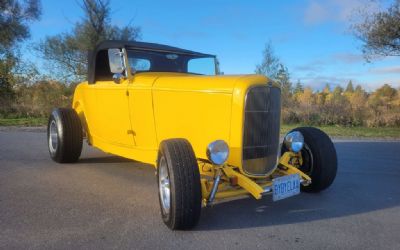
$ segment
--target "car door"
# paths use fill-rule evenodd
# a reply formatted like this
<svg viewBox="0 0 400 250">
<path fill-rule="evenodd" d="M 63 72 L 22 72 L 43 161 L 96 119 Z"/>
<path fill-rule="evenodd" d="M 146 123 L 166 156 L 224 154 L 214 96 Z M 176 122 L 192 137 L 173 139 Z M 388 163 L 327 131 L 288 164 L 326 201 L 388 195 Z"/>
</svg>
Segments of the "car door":
<svg viewBox="0 0 400 250">
<path fill-rule="evenodd" d="M 103 67 L 104 72 L 96 72 L 98 79 L 96 82 L 97 110 L 98 116 L 98 129 L 101 139 L 105 142 L 113 144 L 116 146 L 125 147 L 133 147 L 133 139 L 131 130 L 131 126 L 129 114 L 129 102 L 127 89 L 129 82 L 128 77 L 124 76 L 124 72 L 120 73 L 113 73 L 110 67 L 113 63 L 111 58 L 108 58 L 108 67 Z M 110 54 L 110 50 L 108 50 L 106 54 Z M 113 51 L 119 51 L 114 49 Z"/>
<path fill-rule="evenodd" d="M 156 138 L 154 119 L 153 114 L 153 106 L 152 87 L 154 82 L 158 77 L 157 75 L 153 75 L 138 73 L 136 72 L 145 72 L 150 70 L 151 64 L 150 60 L 140 56 L 131 51 L 127 53 L 128 55 L 129 66 L 131 67 L 131 72 L 135 72 L 132 77 L 131 83 L 128 85 L 129 97 L 129 103 L 130 117 L 132 129 L 132 134 L 134 141 L 134 145 L 137 150 L 147 151 L 156 149 L 158 145 Z"/>
</svg>

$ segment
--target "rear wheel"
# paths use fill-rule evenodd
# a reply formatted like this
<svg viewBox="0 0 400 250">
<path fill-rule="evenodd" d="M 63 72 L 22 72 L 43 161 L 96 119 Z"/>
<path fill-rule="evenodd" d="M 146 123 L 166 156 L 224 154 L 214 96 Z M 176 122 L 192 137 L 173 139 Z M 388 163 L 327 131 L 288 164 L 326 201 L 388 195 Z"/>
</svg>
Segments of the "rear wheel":
<svg viewBox="0 0 400 250">
<path fill-rule="evenodd" d="M 82 128 L 80 120 L 75 110 L 67 108 L 55 108 L 52 112 L 49 118 L 47 131 L 48 147 L 51 158 L 55 161 L 61 163 L 67 163 L 76 162 L 79 158 L 81 153 L 82 147 Z"/>
<path fill-rule="evenodd" d="M 300 166 L 300 170 L 311 177 L 312 183 L 307 186 L 302 186 L 302 191 L 309 192 L 319 192 L 329 187 L 333 182 L 336 176 L 337 170 L 337 154 L 334 145 L 328 135 L 316 128 L 312 127 L 300 127 L 292 130 L 301 132 L 304 138 L 304 146 L 301 152 L 303 160 L 303 164 Z M 282 152 L 289 150 L 283 145 Z"/>
<path fill-rule="evenodd" d="M 184 139 L 172 139 L 161 142 L 157 163 L 157 175 L 159 190 L 159 199 L 162 218 L 164 222 L 170 229 L 177 230 L 181 230 L 193 228 L 197 223 L 199 219 L 201 210 L 201 193 L 200 176 L 196 157 L 190 143 Z"/>
</svg>

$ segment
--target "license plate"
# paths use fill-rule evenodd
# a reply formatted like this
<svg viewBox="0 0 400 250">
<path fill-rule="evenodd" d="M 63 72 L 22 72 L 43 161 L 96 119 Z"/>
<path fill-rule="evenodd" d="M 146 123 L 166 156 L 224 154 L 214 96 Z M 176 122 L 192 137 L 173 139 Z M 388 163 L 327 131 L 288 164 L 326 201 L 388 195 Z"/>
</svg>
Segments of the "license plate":
<svg viewBox="0 0 400 250">
<path fill-rule="evenodd" d="M 276 178 L 273 181 L 273 201 L 277 201 L 283 199 L 296 195 L 300 193 L 300 178 L 299 174 L 291 174 L 293 175 L 289 175 Z"/>
</svg>

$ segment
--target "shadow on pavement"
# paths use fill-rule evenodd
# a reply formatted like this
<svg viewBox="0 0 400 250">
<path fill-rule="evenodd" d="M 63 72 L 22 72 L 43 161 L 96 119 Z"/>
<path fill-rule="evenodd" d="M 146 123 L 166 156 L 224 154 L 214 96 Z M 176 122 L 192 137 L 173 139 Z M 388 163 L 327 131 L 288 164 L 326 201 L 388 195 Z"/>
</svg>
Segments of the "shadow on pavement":
<svg viewBox="0 0 400 250">
<path fill-rule="evenodd" d="M 335 142 L 339 162 L 338 173 L 335 181 L 331 187 L 321 193 L 313 194 L 303 193 L 298 196 L 274 203 L 269 195 L 260 200 L 256 200 L 250 197 L 218 203 L 210 208 L 203 208 L 199 225 L 193 230 L 197 231 L 248 228 L 299 223 L 361 214 L 384 209 L 400 206 L 400 190 L 397 186 L 400 179 L 400 151 L 399 142 Z M 146 185 L 155 178 L 153 167 L 116 156 L 97 157 L 81 159 L 78 164 L 105 163 L 106 165 L 94 166 L 98 171 L 131 181 L 137 185 Z M 114 165 L 108 163 L 122 163 Z M 156 181 L 152 184 L 156 187 Z"/>
<path fill-rule="evenodd" d="M 117 156 L 106 156 L 102 157 L 94 157 L 78 159 L 80 160 L 75 164 L 87 164 L 94 163 L 92 164 L 105 163 L 126 163 L 128 162 L 135 163 L 135 161 L 121 157 Z"/>
<path fill-rule="evenodd" d="M 256 200 L 252 198 L 248 198 L 220 203 L 210 208 L 203 209 L 199 225 L 194 229 L 199 231 L 208 230 L 216 230 L 261 227 L 275 225 L 300 223 L 310 221 L 355 215 L 395 207 L 400 205 L 400 190 L 397 186 L 400 179 L 400 150 L 399 143 L 371 142 L 340 142 L 335 144 L 338 153 L 339 165 L 338 173 L 335 182 L 329 189 L 317 194 L 302 193 L 298 196 L 273 203 L 271 197 L 265 197 L 261 200 Z"/>
</svg>

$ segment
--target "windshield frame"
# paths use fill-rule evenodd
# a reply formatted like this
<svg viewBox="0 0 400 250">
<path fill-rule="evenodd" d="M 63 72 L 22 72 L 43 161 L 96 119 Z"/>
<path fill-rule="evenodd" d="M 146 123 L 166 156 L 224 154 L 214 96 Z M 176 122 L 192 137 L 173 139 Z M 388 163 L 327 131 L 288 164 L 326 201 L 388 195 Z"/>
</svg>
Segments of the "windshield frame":
<svg viewBox="0 0 400 250">
<path fill-rule="evenodd" d="M 214 75 L 220 75 L 219 66 L 219 61 L 215 55 L 198 53 L 187 53 L 178 51 L 168 50 L 147 49 L 141 48 L 126 48 L 126 61 L 129 68 L 130 75 L 132 76 L 136 74 L 145 73 L 179 73 L 193 75 L 207 75 L 205 74 L 196 73 L 192 72 L 188 72 L 187 67 L 188 62 L 192 59 L 201 58 L 208 58 L 213 59 L 214 65 L 213 64 L 214 70 Z M 170 70 L 154 70 L 136 71 L 132 71 L 132 68 L 130 64 L 130 53 L 136 53 L 134 52 L 143 54 L 147 53 L 154 54 L 160 56 L 171 54 L 175 54 L 179 56 L 183 56 L 186 57 L 185 68 L 186 70 L 182 72 L 177 70 L 176 71 Z M 137 58 L 149 60 L 151 65 L 152 61 L 148 58 L 141 56 Z"/>
</svg>

